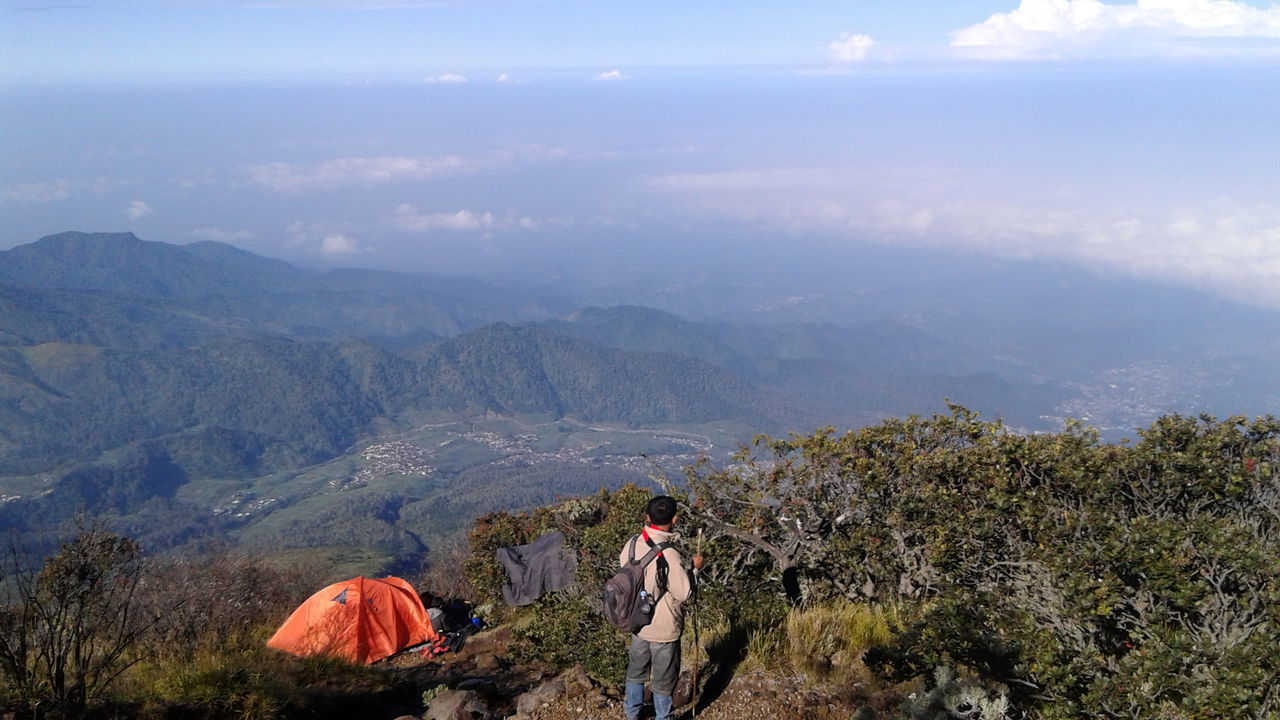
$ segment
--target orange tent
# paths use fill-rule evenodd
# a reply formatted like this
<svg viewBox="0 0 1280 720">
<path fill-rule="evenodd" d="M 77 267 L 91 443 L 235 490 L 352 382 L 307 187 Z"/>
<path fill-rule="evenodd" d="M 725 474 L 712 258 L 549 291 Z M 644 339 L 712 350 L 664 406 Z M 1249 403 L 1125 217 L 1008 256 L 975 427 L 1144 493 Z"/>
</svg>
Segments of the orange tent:
<svg viewBox="0 0 1280 720">
<path fill-rule="evenodd" d="M 398 577 L 374 578 L 357 577 L 325 587 L 301 604 L 266 644 L 301 656 L 326 655 L 346 658 L 357 663 L 367 664 L 395 653 L 407 647 L 437 638 L 420 598 L 409 583 Z"/>
</svg>

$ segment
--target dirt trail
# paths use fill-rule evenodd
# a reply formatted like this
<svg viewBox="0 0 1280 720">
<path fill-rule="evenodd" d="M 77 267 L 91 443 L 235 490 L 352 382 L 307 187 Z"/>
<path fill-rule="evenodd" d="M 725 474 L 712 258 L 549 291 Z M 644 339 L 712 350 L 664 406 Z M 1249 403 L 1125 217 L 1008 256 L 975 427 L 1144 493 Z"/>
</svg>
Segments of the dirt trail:
<svg viewBox="0 0 1280 720">
<path fill-rule="evenodd" d="M 597 684 L 579 667 L 564 672 L 545 663 L 516 663 L 510 658 L 511 632 L 505 627 L 472 636 L 459 653 L 427 658 L 407 652 L 388 663 L 406 684 L 440 695 L 456 689 L 475 694 L 477 704 L 458 717 L 500 718 L 516 716 L 524 720 L 620 720 L 624 717 L 621 689 Z M 778 720 L 847 720 L 866 705 L 882 712 L 895 707 L 902 698 L 890 692 L 870 696 L 856 688 L 820 688 L 806 685 L 801 679 L 754 670 L 736 673 L 720 691 L 706 689 L 695 716 L 701 720 L 752 720 L 756 718 Z M 688 704 L 689 684 L 687 672 L 675 698 L 682 709 L 677 717 L 692 720 L 692 707 Z M 419 709 L 399 708 L 405 714 L 421 717 L 431 708 L 420 704 Z M 710 677 L 710 669 L 706 669 L 702 677 Z"/>
</svg>

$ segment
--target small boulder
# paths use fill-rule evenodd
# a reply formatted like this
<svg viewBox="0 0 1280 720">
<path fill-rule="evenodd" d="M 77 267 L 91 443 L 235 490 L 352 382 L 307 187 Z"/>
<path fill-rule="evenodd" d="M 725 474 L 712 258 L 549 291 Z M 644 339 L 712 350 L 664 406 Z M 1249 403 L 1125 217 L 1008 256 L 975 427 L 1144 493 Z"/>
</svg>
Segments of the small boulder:
<svg viewBox="0 0 1280 720">
<path fill-rule="evenodd" d="M 456 689 L 443 691 L 434 698 L 423 717 L 423 720 L 471 720 L 473 713 L 478 713 L 482 716 L 487 716 L 490 710 L 477 692 L 470 690 L 460 690 Z"/>
<path fill-rule="evenodd" d="M 585 689 L 593 688 L 597 685 L 594 681 L 580 664 L 578 664 L 567 670 L 559 677 L 569 686 Z"/>
<path fill-rule="evenodd" d="M 475 669 L 479 672 L 490 672 L 500 670 L 502 665 L 501 660 L 494 654 L 482 654 L 475 657 L 474 662 Z"/>
<path fill-rule="evenodd" d="M 543 683 L 537 688 L 520 696 L 516 703 L 517 717 L 527 717 L 537 709 L 558 699 L 566 692 L 566 686 L 563 680 L 553 679 Z"/>
</svg>

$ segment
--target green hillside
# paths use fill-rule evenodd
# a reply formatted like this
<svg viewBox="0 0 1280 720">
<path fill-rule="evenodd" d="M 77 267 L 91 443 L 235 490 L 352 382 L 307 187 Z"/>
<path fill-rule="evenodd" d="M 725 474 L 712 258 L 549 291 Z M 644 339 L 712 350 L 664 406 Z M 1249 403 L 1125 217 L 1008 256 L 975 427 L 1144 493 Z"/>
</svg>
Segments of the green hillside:
<svg viewBox="0 0 1280 720">
<path fill-rule="evenodd" d="M 401 346 L 436 337 L 446 337 L 496 321 L 543 319 L 572 309 L 566 301 L 513 286 L 498 286 L 483 282 L 375 271 L 337 270 L 325 273 L 309 271 L 212 241 L 181 245 L 140 240 L 131 233 L 77 233 L 69 231 L 0 253 L 0 334 L 0 342 L 20 344 L 70 342 L 146 348 L 186 344 L 231 333 L 269 334 L 317 340 L 368 339 Z"/>
<path fill-rule="evenodd" d="M 788 398 L 831 423 L 854 425 L 873 423 L 886 416 L 909 414 L 932 406 L 944 397 L 1030 427 L 1043 425 L 1042 415 L 1068 395 L 1059 384 L 1005 378 L 973 370 L 983 365 L 962 348 L 908 325 L 884 321 L 868 322 L 847 329 L 828 324 L 798 323 L 763 326 L 695 322 L 646 307 L 585 308 L 562 319 L 540 322 L 538 326 L 614 348 L 690 355 L 726 367 L 753 383 Z"/>
<path fill-rule="evenodd" d="M 184 246 L 141 240 L 132 233 L 93 233 L 65 232 L 5 251 L 0 262 L 0 281 L 51 289 L 97 290 L 144 297 L 192 298 L 262 292 L 265 287 L 281 293 L 301 286 L 303 279 L 312 274 L 281 261 L 260 257 L 225 244 L 207 241 Z"/>
<path fill-rule="evenodd" d="M 104 513 L 155 547 L 223 536 L 264 547 L 362 546 L 385 563 L 421 554 L 423 537 L 435 542 L 482 512 L 549 501 L 560 492 L 582 492 L 642 479 L 647 470 L 630 463 L 644 453 L 671 467 L 697 459 L 693 446 L 723 454 L 755 429 L 785 430 L 809 425 L 804 411 L 725 367 L 666 346 L 659 350 L 609 347 L 539 328 L 482 322 L 547 316 L 559 302 L 519 290 L 499 291 L 482 283 L 363 271 L 308 272 L 213 242 L 182 246 L 143 241 L 132 235 L 65 233 L 0 254 L 0 528 L 37 532 L 52 529 L 78 512 Z M 382 447 L 415 447 L 432 458 L 426 480 L 367 455 Z M 664 428 L 695 428 L 695 436 L 673 436 Z"/>
</svg>

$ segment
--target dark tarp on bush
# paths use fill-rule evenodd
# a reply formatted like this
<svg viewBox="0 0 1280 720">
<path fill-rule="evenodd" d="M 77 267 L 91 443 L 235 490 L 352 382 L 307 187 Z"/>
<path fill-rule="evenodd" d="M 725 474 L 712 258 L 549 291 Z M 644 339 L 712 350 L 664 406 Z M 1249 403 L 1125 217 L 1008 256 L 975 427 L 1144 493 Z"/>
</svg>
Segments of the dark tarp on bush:
<svg viewBox="0 0 1280 720">
<path fill-rule="evenodd" d="M 508 579 L 502 588 L 504 602 L 509 605 L 521 606 L 533 603 L 544 593 L 560 590 L 574 583 L 577 561 L 575 553 L 563 549 L 564 537 L 560 531 L 552 531 L 525 545 L 497 549 L 497 560 L 506 570 Z"/>
</svg>

